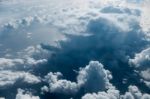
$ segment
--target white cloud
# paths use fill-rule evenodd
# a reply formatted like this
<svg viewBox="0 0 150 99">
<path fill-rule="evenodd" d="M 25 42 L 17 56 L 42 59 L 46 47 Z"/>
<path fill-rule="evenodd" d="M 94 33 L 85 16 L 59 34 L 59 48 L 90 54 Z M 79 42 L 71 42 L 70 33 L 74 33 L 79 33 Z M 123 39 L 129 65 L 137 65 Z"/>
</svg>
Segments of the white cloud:
<svg viewBox="0 0 150 99">
<path fill-rule="evenodd" d="M 150 32 L 150 18 L 149 20 L 150 14 L 148 13 L 150 13 L 149 9 L 150 1 L 148 0 L 143 0 L 144 2 L 143 1 L 141 8 L 142 6 L 142 10 L 141 21 L 141 25 L 143 28 L 143 30 L 148 31 L 146 32 Z M 148 34 L 149 34 L 150 33 L 148 33 Z"/>
<path fill-rule="evenodd" d="M 38 46 L 30 46 L 23 50 L 24 51 L 18 52 L 17 51 L 17 55 L 13 55 L 7 56 L 4 58 L 0 58 L 0 70 L 18 70 L 22 69 L 20 70 L 28 69 L 32 70 L 36 67 L 37 67 L 42 64 L 47 63 L 47 58 L 50 57 L 50 52 L 46 50 L 42 49 L 40 45 L 36 45 Z"/>
<path fill-rule="evenodd" d="M 23 65 L 24 63 L 25 62 L 21 59 L 12 59 L 0 58 L 0 70 L 8 69 L 11 68 L 15 68 L 17 64 L 18 65 Z"/>
<path fill-rule="evenodd" d="M 25 69 L 29 69 L 33 70 L 34 67 L 35 69 L 35 65 L 37 67 L 39 65 L 47 62 L 47 59 L 39 59 L 37 60 L 31 57 L 25 57 L 27 58 L 17 59 L 12 59 L 4 58 L 0 58 L 0 68 L 1 72 L 3 70 L 17 70 L 22 69 L 20 70 Z"/>
<path fill-rule="evenodd" d="M 79 91 L 79 90 L 82 86 L 84 88 L 86 92 L 93 91 L 91 92 L 96 92 L 100 90 L 103 90 L 101 91 L 108 89 L 112 87 L 112 86 L 109 82 L 109 81 L 112 77 L 109 71 L 104 69 L 103 65 L 97 61 L 92 61 L 84 68 L 80 69 L 80 70 L 77 77 L 77 82 L 73 82 L 63 79 L 61 79 L 62 74 L 60 72 L 54 73 L 50 72 L 46 77 L 45 75 L 45 79 L 49 85 L 49 88 L 50 92 L 57 93 L 74 94 Z M 45 89 L 44 87 L 41 89 Z M 47 88 L 46 89 L 47 91 Z"/>
<path fill-rule="evenodd" d="M 5 88 L 5 87 L 14 85 L 15 83 L 19 81 L 19 82 L 31 84 L 35 84 L 41 82 L 39 77 L 34 76 L 36 75 L 30 74 L 32 73 L 17 71 L 19 72 L 5 71 L 0 71 L 0 88 Z"/>
<path fill-rule="evenodd" d="M 146 48 L 148 49 L 145 49 L 139 53 L 135 54 L 135 56 L 132 60 L 131 58 L 129 62 L 132 64 L 137 68 L 147 68 L 145 67 L 149 68 L 150 62 L 150 48 Z"/>
<path fill-rule="evenodd" d="M 67 1 L 67 0 L 63 1 L 63 2 L 59 0 L 53 1 L 46 0 L 42 1 L 40 0 L 35 2 L 35 0 L 31 0 L 30 3 L 27 1 L 22 1 L 22 0 L 19 2 L 15 0 L 15 4 L 12 4 L 12 7 L 6 9 L 13 10 L 14 12 L 13 16 L 17 16 L 19 11 L 16 11 L 17 7 L 23 6 L 23 9 L 20 10 L 25 10 L 23 14 L 25 18 L 22 18 L 21 14 L 20 13 L 20 18 L 15 19 L 15 17 L 13 17 L 14 21 L 9 20 L 9 22 L 2 22 L 4 23 L 8 23 L 8 24 L 4 26 L 7 32 L 10 32 L 8 33 L 1 33 L 6 35 L 10 34 L 12 34 L 6 37 L 10 37 L 4 41 L 2 45 L 6 47 L 2 47 L 3 52 L 5 48 L 6 49 L 10 49 L 13 52 L 20 49 L 23 49 L 29 46 L 35 45 L 41 43 L 47 43 L 49 44 L 55 41 L 66 38 L 61 34 L 65 32 L 66 33 L 73 33 L 84 32 L 85 30 L 86 25 L 89 21 L 91 19 L 96 17 L 97 16 L 103 16 L 104 13 L 100 14 L 99 11 L 102 8 L 108 8 L 106 7 L 111 4 L 112 8 L 116 8 L 112 6 L 116 6 L 119 5 L 116 10 L 120 10 L 126 14 L 131 12 L 131 14 L 127 15 L 120 19 L 121 20 L 127 21 L 131 21 L 136 18 L 136 13 L 138 12 L 137 10 L 141 11 L 140 10 L 135 8 L 131 9 L 127 5 L 120 0 L 104 0 L 106 1 L 97 0 L 93 1 L 89 0 L 79 0 L 74 1 L 74 0 Z M 128 22 L 122 22 L 124 21 L 119 22 L 117 17 L 121 17 L 121 15 L 116 15 L 112 12 L 108 14 L 110 15 L 104 15 L 104 17 L 108 17 L 114 21 L 120 28 L 124 30 L 128 30 L 130 29 L 128 26 Z M 87 17 L 88 19 L 81 20 L 79 19 L 83 17 Z M 28 13 L 28 9 L 29 11 L 30 12 L 37 12 L 36 14 Z M 7 12 L 9 15 L 9 11 L 5 11 L 1 13 L 4 14 Z M 59 6 L 58 8 L 54 7 L 53 6 L 57 4 Z M 10 46 L 15 44 L 19 45 L 17 46 L 19 47 L 14 46 L 16 47 Z M 90 13 L 92 13 L 96 15 L 94 16 L 90 15 Z M 64 5 L 69 5 L 68 7 L 64 7 Z M 6 5 L 5 5 L 3 9 L 5 9 L 5 6 L 7 6 L 10 4 Z M 58 2 L 62 2 L 60 4 L 56 3 Z M 73 11 L 69 9 L 74 8 Z M 122 7 L 121 4 L 125 4 Z M 96 4 L 99 7 L 95 7 Z M 130 9 L 129 12 L 126 9 Z M 16 5 L 17 4 L 21 6 L 16 6 Z M 3 30 L 4 28 L 0 29 Z M 55 9 L 55 11 L 52 10 Z M 37 4 L 36 6 L 34 5 Z M 48 7 L 51 6 L 53 7 Z M 49 9 L 52 8 L 54 9 Z M 20 42 L 17 41 L 19 40 Z"/>
<path fill-rule="evenodd" d="M 103 39 L 98 38 L 98 44 L 100 45 L 94 44 L 98 47 L 103 47 L 116 50 L 112 53 L 107 53 L 100 58 L 112 55 L 113 58 L 111 64 L 114 63 L 118 66 L 117 60 L 124 62 L 129 58 L 126 54 L 128 50 L 132 52 L 135 49 L 140 49 L 139 46 L 143 36 L 139 35 L 142 29 L 135 29 L 134 25 L 138 25 L 140 21 L 143 29 L 149 29 L 149 4 L 147 3 L 141 7 L 141 1 L 137 3 L 137 0 L 93 0 L 62 0 L 32 0 L 28 1 L 20 0 L 3 0 L 0 7 L 0 56 L 3 58 L 0 58 L 0 78 L 0 85 L 11 85 L 15 83 L 18 79 L 28 83 L 39 82 L 37 77 L 25 71 L 27 67 L 34 71 L 33 67 L 47 62 L 49 57 L 51 56 L 49 52 L 46 51 L 40 47 L 33 47 L 41 43 L 52 44 L 56 42 L 54 41 L 60 40 L 65 38 L 63 33 L 68 33 L 72 34 L 75 33 L 90 32 L 86 30 L 87 26 L 92 20 L 95 24 L 91 24 L 95 29 L 99 29 L 104 30 L 104 34 L 98 35 L 102 38 L 107 38 Z M 96 92 L 106 90 L 111 86 L 112 86 L 109 81 L 111 78 L 110 72 L 104 69 L 103 65 L 97 62 L 90 62 L 90 64 L 80 70 L 75 82 L 70 81 L 62 78 L 60 73 L 50 73 L 46 76 L 49 86 L 49 90 L 47 87 L 43 87 L 43 90 L 48 91 L 61 93 L 76 93 L 81 87 L 85 89 L 86 92 Z M 150 75 L 150 69 L 143 70 L 146 66 L 145 61 L 147 56 L 143 54 L 141 58 L 139 58 L 138 54 L 132 62 L 143 78 L 145 83 L 149 86 L 150 82 L 149 73 Z M 85 41 L 81 48 L 86 49 L 90 46 L 92 48 L 94 43 L 90 44 Z M 105 98 L 110 96 L 110 92 L 100 92 L 99 95 L 95 94 L 94 98 L 98 96 L 104 94 Z M 81 46 L 78 42 L 77 46 L 70 44 L 71 48 L 77 48 Z M 117 29 L 121 34 L 114 32 L 113 29 Z M 22 68 L 22 71 L 18 71 L 19 68 Z M 100 11 L 104 7 L 105 11 Z M 92 52 L 92 55 L 97 54 L 97 53 Z M 138 47 L 131 46 L 136 44 Z M 102 23 L 103 28 L 104 29 L 100 28 Z M 12 70 L 18 70 L 14 73 Z M 9 76 L 11 75 L 15 75 L 11 78 Z M 132 30 L 136 30 L 130 34 Z M 147 37 L 149 37 L 147 32 Z M 89 57 L 91 54 L 89 52 Z M 141 12 L 141 15 L 138 13 Z M 6 79 L 6 82 L 3 81 Z M 149 61 L 147 61 L 149 65 Z M 65 58 L 65 56 L 62 57 Z"/>
<path fill-rule="evenodd" d="M 93 94 L 89 93 L 85 94 L 82 98 L 83 99 L 119 99 L 119 91 L 114 89 L 111 89 L 107 90 L 107 92 L 103 91 L 98 92 L 97 94 L 95 93 L 91 93 Z"/>
<path fill-rule="evenodd" d="M 129 88 L 129 91 L 125 93 L 125 95 L 120 96 L 124 99 L 150 99 L 150 94 L 147 94 L 143 93 L 145 94 L 141 93 L 141 91 L 135 86 L 129 86 L 128 90 Z"/>
<path fill-rule="evenodd" d="M 49 92 L 49 88 L 46 86 L 44 86 L 41 88 L 42 94 L 45 92 Z"/>
<path fill-rule="evenodd" d="M 46 24 L 47 20 L 41 17 L 31 17 L 31 21 L 30 18 L 17 20 L 15 22 L 9 23 L 5 25 L 1 28 L 0 29 L 0 41 L 2 46 L 0 46 L 1 49 L 0 50 L 1 51 L 0 55 L 3 56 L 7 53 L 7 54 L 11 54 L 17 52 L 19 52 L 26 48 L 30 46 L 35 46 L 43 43 L 46 44 L 55 44 L 55 41 L 59 40 L 63 37 L 61 32 L 60 34 L 56 28 L 57 27 L 52 26 L 51 23 L 47 23 Z M 5 50 L 8 49 L 8 51 Z M 18 46 L 13 46 L 16 45 Z"/>
<path fill-rule="evenodd" d="M 25 93 L 25 91 L 21 89 L 18 89 L 18 92 L 15 99 L 40 99 L 39 96 L 33 96 L 30 92 L 26 93 L 28 92 Z"/>
<path fill-rule="evenodd" d="M 79 85 L 78 87 L 77 83 L 69 81 L 62 79 L 60 79 L 60 76 L 62 76 L 62 74 L 58 72 L 56 73 L 54 73 L 50 72 L 46 77 L 45 75 L 45 80 L 46 78 L 48 85 L 49 83 L 49 88 L 50 92 L 55 93 L 60 93 L 71 94 L 69 93 L 73 94 L 77 92 L 79 88 L 78 89 Z M 44 91 L 48 91 L 46 90 L 48 89 L 45 90 L 44 86 L 42 89 L 44 89 Z"/>
<path fill-rule="evenodd" d="M 129 86 L 129 91 L 125 93 L 125 95 L 120 94 L 118 90 L 114 89 L 110 89 L 106 91 L 101 91 L 97 93 L 88 93 L 83 96 L 82 99 L 150 99 L 150 94 L 144 93 L 143 93 L 135 86 Z"/>
<path fill-rule="evenodd" d="M 77 83 L 81 86 L 85 87 L 85 91 L 90 91 L 94 92 L 97 91 L 102 90 L 102 91 L 107 89 L 112 85 L 109 82 L 110 79 L 112 79 L 112 77 L 111 73 L 107 70 L 105 70 L 103 65 L 97 61 L 92 61 L 84 68 L 80 69 L 79 73 L 77 77 Z"/>
<path fill-rule="evenodd" d="M 150 76 L 149 78 L 150 72 L 150 48 L 146 48 L 148 49 L 145 49 L 139 53 L 135 54 L 135 57 L 134 58 L 129 60 L 130 65 L 134 67 L 136 70 L 136 72 L 137 70 L 139 74 L 140 74 L 144 81 L 147 85 L 149 88 L 150 86 Z"/>
<path fill-rule="evenodd" d="M 41 45 L 38 45 L 34 46 L 29 46 L 22 51 L 18 52 L 19 56 L 23 58 L 35 58 L 37 60 L 44 59 L 48 59 L 46 58 L 50 57 L 51 53 L 50 55 L 50 51 L 48 51 L 42 48 Z"/>
</svg>

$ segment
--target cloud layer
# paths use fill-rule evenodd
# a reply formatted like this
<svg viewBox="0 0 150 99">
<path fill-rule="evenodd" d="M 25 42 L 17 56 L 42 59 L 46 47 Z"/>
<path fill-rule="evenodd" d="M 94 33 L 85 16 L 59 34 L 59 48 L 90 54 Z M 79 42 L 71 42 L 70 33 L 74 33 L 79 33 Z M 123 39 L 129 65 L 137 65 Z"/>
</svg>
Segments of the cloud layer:
<svg viewBox="0 0 150 99">
<path fill-rule="evenodd" d="M 78 99 L 82 98 L 85 99 L 150 99 L 150 80 L 149 76 L 150 72 L 150 51 L 149 44 L 150 46 L 149 25 L 149 0 L 102 0 L 68 0 L 32 0 L 28 1 L 20 0 L 1 0 L 0 3 L 0 97 L 3 97 L 7 99 L 49 99 L 49 98 L 56 99 L 71 99 L 69 98 Z"/>
</svg>

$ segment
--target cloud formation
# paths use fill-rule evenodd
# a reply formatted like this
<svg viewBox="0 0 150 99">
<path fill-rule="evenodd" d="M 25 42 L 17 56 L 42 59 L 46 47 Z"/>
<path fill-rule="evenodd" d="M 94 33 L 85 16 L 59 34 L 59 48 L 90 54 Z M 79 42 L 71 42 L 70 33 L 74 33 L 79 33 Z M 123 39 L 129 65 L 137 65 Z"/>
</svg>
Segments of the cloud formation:
<svg viewBox="0 0 150 99">
<path fill-rule="evenodd" d="M 15 99 L 40 99 L 40 97 L 38 96 L 33 96 L 31 93 L 27 92 L 25 94 L 25 91 L 21 89 L 18 89 L 18 92 Z"/>
<path fill-rule="evenodd" d="M 49 44 L 54 44 L 56 40 L 60 39 L 62 38 L 62 34 L 57 32 L 59 31 L 47 21 L 45 18 L 36 16 L 34 17 L 29 17 L 11 22 L 4 25 L 2 27 L 0 30 L 0 40 L 1 44 L 0 49 L 1 47 L 1 52 L 0 54 L 3 55 L 7 54 L 11 54 L 15 52 L 19 52 L 25 49 L 30 46 L 34 46 L 38 45 L 42 43 Z M 12 46 L 14 45 L 19 45 L 17 46 Z M 18 41 L 19 39 L 19 43 Z M 52 38 L 49 38 L 50 37 Z"/>
<path fill-rule="evenodd" d="M 119 97 L 119 91 L 114 89 L 110 89 L 108 90 L 107 91 L 107 92 L 102 91 L 97 93 L 98 94 L 95 93 L 91 93 L 93 94 L 88 93 L 81 98 L 84 99 L 119 99 L 120 95 Z"/>
<path fill-rule="evenodd" d="M 118 99 L 122 97 L 124 99 L 144 98 L 145 97 L 149 99 L 149 91 L 150 93 L 149 84 L 149 47 L 150 42 L 149 29 L 148 21 L 149 23 L 149 4 L 147 0 L 97 0 L 55 0 L 32 0 L 28 1 L 20 0 L 2 0 L 0 3 L 0 79 L 0 96 L 10 99 L 15 98 L 16 90 L 20 88 L 29 90 L 30 89 L 34 91 L 38 96 L 34 96 L 29 92 L 21 90 L 18 93 L 16 97 L 33 99 L 66 98 L 73 98 L 78 99 L 82 97 L 85 98 L 89 97 L 94 98 Z M 135 85 L 134 87 L 129 85 Z M 126 92 L 126 95 L 122 94 Z M 138 96 L 135 95 L 136 92 Z"/>
<path fill-rule="evenodd" d="M 35 84 L 41 82 L 40 78 L 39 78 L 32 74 L 31 73 L 21 72 L 6 71 L 1 71 L 0 74 L 0 78 L 1 76 L 0 81 L 0 88 L 4 88 L 9 86 L 13 86 L 16 82 L 20 82 L 24 83 Z"/>
<path fill-rule="evenodd" d="M 148 48 L 143 50 L 139 53 L 135 54 L 135 57 L 134 58 L 129 60 L 129 62 L 131 65 L 132 66 L 133 66 L 143 79 L 145 83 L 146 83 L 149 88 L 150 86 L 150 76 L 149 78 L 150 72 L 150 48 Z"/>
<path fill-rule="evenodd" d="M 107 92 L 103 92 L 93 93 L 92 94 L 88 93 L 81 98 L 84 99 L 150 99 L 150 95 L 148 94 L 147 94 L 143 93 L 145 94 L 141 93 L 141 91 L 135 86 L 129 86 L 128 88 L 128 92 L 125 93 L 125 95 L 121 95 L 118 90 L 112 89 L 107 90 Z"/>
<path fill-rule="evenodd" d="M 79 73 L 78 71 L 77 82 L 73 82 L 63 79 L 61 79 L 62 74 L 58 72 L 56 73 L 54 73 L 50 72 L 46 77 L 45 75 L 45 79 L 49 85 L 49 88 L 50 92 L 55 93 L 73 94 L 77 93 L 81 88 L 84 88 L 85 92 L 96 92 L 102 90 L 102 91 L 107 89 L 111 87 L 112 87 L 112 86 L 109 81 L 112 77 L 110 72 L 109 71 L 104 69 L 103 65 L 97 61 L 92 61 L 84 68 L 80 69 Z M 43 89 L 43 91 L 47 91 L 47 88 L 45 86 L 41 89 Z"/>
<path fill-rule="evenodd" d="M 71 76 L 68 75 L 72 74 L 73 75 L 72 71 L 78 69 L 78 67 L 82 67 L 86 64 L 91 60 L 97 60 L 102 62 L 106 68 L 107 69 L 111 71 L 114 78 L 113 84 L 122 91 L 126 90 L 129 83 L 126 83 L 126 89 L 122 89 L 124 85 L 122 84 L 123 79 L 127 79 L 130 84 L 136 84 L 140 83 L 140 80 L 134 79 L 131 78 L 138 78 L 135 74 L 134 76 L 133 68 L 130 67 L 128 63 L 129 59 L 134 56 L 134 54 L 140 51 L 144 48 L 149 45 L 149 41 L 146 39 L 146 36 L 140 25 L 139 15 L 135 14 L 140 12 L 139 10 L 131 9 L 132 10 L 127 9 L 123 9 L 119 7 L 114 8 L 118 10 L 122 9 L 120 10 L 123 12 L 119 13 L 116 10 L 112 13 L 106 13 L 100 12 L 98 16 L 94 17 L 93 17 L 89 20 L 88 21 L 85 32 L 89 34 L 90 35 L 65 35 L 68 39 L 65 41 L 60 41 L 59 44 L 59 48 L 51 46 L 46 46 L 42 45 L 43 49 L 46 49 L 54 52 L 48 61 L 49 66 L 49 70 L 55 71 L 60 70 L 60 71 L 66 78 L 74 80 Z M 106 7 L 105 9 L 106 9 L 111 12 L 110 8 Z M 75 76 L 77 74 L 74 74 L 74 78 Z M 120 75 L 117 74 L 119 73 Z"/>
<path fill-rule="evenodd" d="M 141 93 L 141 91 L 135 86 L 129 86 L 128 90 L 130 90 L 124 94 L 126 95 L 124 95 L 120 96 L 124 99 L 150 99 L 150 95 L 149 94 L 145 94 Z"/>
</svg>

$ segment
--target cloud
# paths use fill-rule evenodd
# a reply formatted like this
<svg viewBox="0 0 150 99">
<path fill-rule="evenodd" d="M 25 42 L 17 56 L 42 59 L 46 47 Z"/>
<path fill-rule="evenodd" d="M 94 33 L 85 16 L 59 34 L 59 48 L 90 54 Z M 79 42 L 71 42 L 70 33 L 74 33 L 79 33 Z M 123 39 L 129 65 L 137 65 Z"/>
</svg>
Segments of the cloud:
<svg viewBox="0 0 150 99">
<path fill-rule="evenodd" d="M 129 60 L 129 62 L 131 65 L 132 66 L 133 66 L 143 79 L 145 83 L 146 83 L 149 88 L 150 86 L 150 76 L 149 78 L 150 72 L 150 48 L 147 48 L 143 50 L 139 53 L 136 53 L 134 58 Z"/>
<path fill-rule="evenodd" d="M 5 0 L 0 3 L 0 42 L 0 72 L 4 79 L 11 79 L 2 73 L 6 73 L 8 75 L 14 75 L 14 77 L 11 81 L 7 81 L 9 86 L 10 82 L 15 88 L 11 92 L 16 95 L 15 91 L 19 85 L 15 83 L 21 80 L 21 84 L 25 84 L 21 87 L 30 88 L 37 91 L 38 95 L 41 86 L 45 86 L 41 89 L 46 92 L 50 91 L 48 95 L 51 98 L 56 98 L 57 96 L 64 98 L 62 94 L 70 95 L 76 93 L 75 97 L 80 98 L 83 94 L 95 92 L 95 97 L 104 95 L 106 97 L 111 97 L 110 94 L 115 95 L 115 93 L 109 92 L 111 86 L 115 86 L 121 93 L 125 93 L 129 85 L 135 84 L 143 93 L 147 88 L 144 84 L 140 88 L 141 81 L 140 77 L 134 72 L 135 68 L 131 67 L 128 63 L 129 59 L 133 59 L 134 55 L 142 50 L 149 45 L 149 33 L 142 30 L 149 27 L 148 22 L 149 17 L 148 10 L 148 3 L 142 7 L 142 3 L 146 1 L 128 0 L 120 1 L 122 0 L 93 0 L 95 1 L 87 0 L 50 0 L 32 0 L 28 1 L 18 0 Z M 28 78 L 24 75 L 32 75 L 38 78 L 38 76 L 45 77 L 47 85 L 42 82 L 37 86 L 32 82 L 33 86 L 26 86 L 32 79 Z M 140 71 L 140 76 L 144 77 L 144 82 L 148 85 L 149 70 Z M 4 94 L 9 88 L 4 91 L 3 88 L 0 92 L 6 98 L 9 96 Z M 102 62 L 101 63 L 93 62 L 94 63 L 88 61 L 95 60 Z M 121 83 L 125 79 L 126 83 Z M 47 93 L 43 98 L 47 98 Z M 136 68 L 138 72 L 140 68 Z M 116 89 L 112 89 L 116 93 Z M 89 63 L 86 67 L 83 66 Z M 43 97 L 42 94 L 38 97 Z M 113 79 L 110 78 L 112 74 Z M 96 86 L 98 82 L 100 85 Z M 79 71 L 78 73 L 73 71 Z M 116 96 L 112 97 L 116 99 Z M 111 75 L 109 71 L 111 71 Z"/>
<path fill-rule="evenodd" d="M 83 96 L 82 99 L 150 99 L 150 95 L 145 93 L 143 93 L 135 86 L 131 86 L 131 84 L 128 88 L 128 92 L 125 93 L 125 95 L 120 94 L 118 90 L 114 89 L 110 89 L 105 92 L 106 91 L 101 91 L 97 93 L 88 93 Z"/>
<path fill-rule="evenodd" d="M 50 92 L 55 93 L 64 93 L 68 94 L 72 93 L 73 94 L 77 92 L 78 90 L 78 85 L 74 82 L 69 81 L 61 79 L 58 78 L 61 76 L 62 76 L 62 74 L 58 72 L 57 73 L 53 73 L 51 72 L 44 78 L 48 81 L 49 87 Z M 43 88 L 45 89 L 44 86 Z"/>
<path fill-rule="evenodd" d="M 84 99 L 119 99 L 119 91 L 114 89 L 110 89 L 108 90 L 107 91 L 107 92 L 102 91 L 97 93 L 98 94 L 95 93 L 91 93 L 93 94 L 88 93 L 81 98 Z"/>
<path fill-rule="evenodd" d="M 148 0 L 143 0 L 144 2 L 143 1 L 141 8 L 142 6 L 142 10 L 141 21 L 141 26 L 142 26 L 144 31 L 149 32 L 146 34 L 149 34 L 150 28 L 150 23 L 149 25 L 150 21 L 149 19 L 150 15 L 150 13 L 149 15 L 150 11 L 148 10 L 149 8 L 150 1 Z"/>
<path fill-rule="evenodd" d="M 120 7 L 108 6 L 109 7 L 105 7 L 100 11 L 103 13 L 107 13 L 111 14 L 109 13 L 116 14 L 126 14 L 131 15 L 140 16 L 141 15 L 141 11 L 137 9 L 133 9 L 127 8 L 126 7 L 124 8 L 122 7 L 121 9 Z"/>
<path fill-rule="evenodd" d="M 110 86 L 111 88 L 111 85 L 109 81 L 109 80 L 113 78 L 112 77 L 111 73 L 107 70 L 105 70 L 103 65 L 97 61 L 90 61 L 89 65 L 88 65 L 84 68 L 80 69 L 79 73 L 77 77 L 77 81 L 79 85 L 84 87 L 85 89 L 85 91 L 90 92 L 88 91 L 95 92 L 102 90 L 105 90 L 109 88 Z"/>
<path fill-rule="evenodd" d="M 13 68 L 17 65 L 23 65 L 24 63 L 25 62 L 21 59 L 12 59 L 0 58 L 0 70 L 8 69 L 9 68 Z"/>
<path fill-rule="evenodd" d="M 9 53 L 11 54 L 15 52 L 19 52 L 24 49 L 30 46 L 34 46 L 38 45 L 42 43 L 47 44 L 55 44 L 55 40 L 56 41 L 59 39 L 63 38 L 62 34 L 57 32 L 59 31 L 53 26 L 49 23 L 48 23 L 46 19 L 41 17 L 35 16 L 37 17 L 29 17 L 11 22 L 3 26 L 0 30 L 0 40 L 1 44 L 0 49 L 1 47 L 1 52 L 0 54 L 4 56 L 7 52 L 8 55 Z M 19 45 L 17 46 L 12 46 L 14 45 Z M 49 38 L 50 37 L 52 38 Z"/>
<path fill-rule="evenodd" d="M 23 72 L 19 71 L 21 72 L 17 71 L 19 72 L 7 71 L 9 70 L 5 71 L 0 71 L 0 78 L 1 76 L 0 81 L 0 88 L 4 88 L 9 86 L 13 86 L 15 83 L 20 82 L 30 84 L 35 84 L 41 82 L 40 78 L 35 76 L 36 75 L 30 74 L 32 73 Z"/>
<path fill-rule="evenodd" d="M 102 91 L 107 89 L 113 86 L 109 83 L 109 81 L 112 77 L 109 71 L 104 69 L 103 65 L 97 61 L 92 61 L 84 68 L 80 69 L 79 73 L 78 71 L 77 82 L 73 82 L 63 79 L 61 79 L 62 74 L 60 72 L 54 73 L 50 72 L 46 77 L 45 75 L 45 79 L 49 85 L 49 88 L 50 92 L 55 93 L 73 94 L 77 93 L 81 88 L 84 88 L 84 91 L 87 92 L 96 92 L 102 90 Z M 47 92 L 47 88 L 45 85 L 42 89 L 44 92 L 46 88 L 46 92 Z"/>
<path fill-rule="evenodd" d="M 128 90 L 129 88 L 129 92 L 126 92 L 125 95 L 120 96 L 124 99 L 150 99 L 150 94 L 145 94 L 141 93 L 141 91 L 135 86 L 129 86 Z"/>
<path fill-rule="evenodd" d="M 136 10 L 131 11 L 133 15 L 127 13 L 126 9 L 122 9 L 121 7 L 117 7 L 114 9 L 122 10 L 122 13 L 104 13 L 100 12 L 98 13 L 100 14 L 95 17 L 90 18 L 87 23 L 88 23 L 86 27 L 85 33 L 87 33 L 90 35 L 66 35 L 67 39 L 66 41 L 62 41 L 58 42 L 59 46 L 59 48 L 47 45 L 46 47 L 43 43 L 42 48 L 53 52 L 51 56 L 48 61 L 49 67 L 48 67 L 50 71 L 59 71 L 60 72 L 68 79 L 75 81 L 76 74 L 72 72 L 74 71 L 72 70 L 76 70 L 80 67 L 81 67 L 85 66 L 90 60 L 97 60 L 101 62 L 105 67 L 107 69 L 112 72 L 113 77 L 114 77 L 113 81 L 113 85 L 114 85 L 122 92 L 124 92 L 130 84 L 135 84 L 141 83 L 140 80 L 137 75 L 135 75 L 134 69 L 129 66 L 128 62 L 130 58 L 134 56 L 134 54 L 140 51 L 144 48 L 149 45 L 149 43 L 147 39 L 145 39 L 146 36 L 140 25 L 140 18 L 139 16 L 135 14 Z M 125 85 L 122 83 L 123 79 L 127 79 L 126 87 L 122 87 Z M 49 72 L 48 70 L 45 72 Z M 111 9 L 106 8 L 109 10 Z M 83 20 L 85 19 L 80 19 Z M 120 75 L 117 74 L 119 73 Z M 131 79 L 134 78 L 136 79 Z M 128 83 L 131 82 L 133 83 Z"/>
<path fill-rule="evenodd" d="M 143 50 L 139 53 L 136 53 L 134 58 L 132 60 L 131 58 L 129 62 L 131 63 L 132 66 L 133 64 L 135 66 L 135 68 L 139 68 L 144 69 L 145 68 L 149 68 L 150 60 L 150 48 L 148 48 Z"/>
<path fill-rule="evenodd" d="M 15 99 L 40 99 L 40 97 L 38 96 L 33 96 L 31 93 L 27 92 L 25 94 L 25 91 L 21 89 L 18 89 L 18 92 Z"/>
<path fill-rule="evenodd" d="M 7 54 L 5 57 L 1 58 L 0 59 L 0 70 L 6 70 L 11 69 L 15 70 L 24 69 L 30 69 L 32 68 L 33 70 L 33 67 L 38 67 L 40 65 L 47 63 L 47 58 L 50 57 L 50 52 L 46 50 L 42 49 L 40 45 L 35 45 L 37 46 L 30 46 L 25 49 L 21 51 L 16 53 L 17 54 Z"/>
</svg>

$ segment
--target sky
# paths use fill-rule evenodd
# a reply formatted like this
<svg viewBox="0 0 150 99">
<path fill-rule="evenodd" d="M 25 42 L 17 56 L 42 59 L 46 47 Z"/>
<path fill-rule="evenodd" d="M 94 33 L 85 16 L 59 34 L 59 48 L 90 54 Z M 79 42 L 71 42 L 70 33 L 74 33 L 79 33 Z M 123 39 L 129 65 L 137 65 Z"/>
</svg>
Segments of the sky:
<svg viewBox="0 0 150 99">
<path fill-rule="evenodd" d="M 150 12 L 149 10 L 150 0 L 68 0 L 12 0 L 0 0 L 0 99 L 150 99 L 150 20 Z"/>
</svg>

